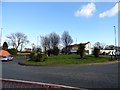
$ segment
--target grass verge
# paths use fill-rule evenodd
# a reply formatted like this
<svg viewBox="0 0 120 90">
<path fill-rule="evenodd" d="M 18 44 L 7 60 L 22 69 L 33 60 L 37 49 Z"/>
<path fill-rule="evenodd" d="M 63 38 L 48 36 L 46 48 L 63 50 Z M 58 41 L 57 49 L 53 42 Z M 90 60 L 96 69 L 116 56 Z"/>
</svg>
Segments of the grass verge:
<svg viewBox="0 0 120 90">
<path fill-rule="evenodd" d="M 36 62 L 33 60 L 26 60 L 22 62 L 22 64 L 27 65 L 58 65 L 73 64 L 83 64 L 98 63 L 106 62 L 110 61 L 110 56 L 101 56 L 97 58 L 93 57 L 95 56 L 89 55 L 85 56 L 85 58 L 84 59 L 80 59 L 79 56 L 80 55 L 60 55 L 56 56 L 52 56 L 48 57 L 48 59 L 46 61 L 42 62 Z"/>
</svg>

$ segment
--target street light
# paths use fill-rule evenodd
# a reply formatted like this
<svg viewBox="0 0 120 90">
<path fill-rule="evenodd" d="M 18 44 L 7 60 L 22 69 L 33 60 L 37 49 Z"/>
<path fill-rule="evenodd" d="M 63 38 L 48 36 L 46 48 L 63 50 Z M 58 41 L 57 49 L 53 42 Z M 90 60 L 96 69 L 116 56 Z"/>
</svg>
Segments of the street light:
<svg viewBox="0 0 120 90">
<path fill-rule="evenodd" d="M 115 39 L 115 46 L 117 46 L 116 43 L 116 27 L 114 25 L 114 29 Z"/>
<path fill-rule="evenodd" d="M 115 39 L 115 58 L 117 61 L 117 54 L 116 56 L 117 48 L 116 37 L 116 27 L 114 25 L 114 29 Z"/>
</svg>

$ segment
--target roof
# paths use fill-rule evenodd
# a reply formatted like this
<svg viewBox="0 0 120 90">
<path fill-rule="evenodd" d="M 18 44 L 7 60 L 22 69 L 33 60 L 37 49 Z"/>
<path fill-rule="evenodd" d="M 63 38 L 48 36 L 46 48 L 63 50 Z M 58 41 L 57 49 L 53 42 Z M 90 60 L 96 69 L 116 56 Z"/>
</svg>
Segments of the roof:
<svg viewBox="0 0 120 90">
<path fill-rule="evenodd" d="M 8 51 L 2 50 L 0 50 L 0 56 L 10 56 L 11 55 Z"/>
<path fill-rule="evenodd" d="M 73 44 L 75 45 L 70 45 L 66 47 L 72 47 L 70 48 L 75 47 L 79 47 L 79 44 Z"/>
</svg>

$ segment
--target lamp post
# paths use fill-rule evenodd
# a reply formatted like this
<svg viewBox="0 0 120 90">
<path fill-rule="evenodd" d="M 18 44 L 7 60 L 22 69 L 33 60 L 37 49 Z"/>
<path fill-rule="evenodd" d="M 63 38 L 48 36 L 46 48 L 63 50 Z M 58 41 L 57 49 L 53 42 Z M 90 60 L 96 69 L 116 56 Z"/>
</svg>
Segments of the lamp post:
<svg viewBox="0 0 120 90">
<path fill-rule="evenodd" d="M 117 61 L 117 57 L 116 52 L 117 48 L 116 37 L 116 28 L 117 27 L 113 26 L 114 28 L 115 40 L 115 58 Z"/>
<path fill-rule="evenodd" d="M 116 43 L 116 27 L 114 25 L 114 29 L 115 39 L 115 46 L 117 46 Z"/>
</svg>

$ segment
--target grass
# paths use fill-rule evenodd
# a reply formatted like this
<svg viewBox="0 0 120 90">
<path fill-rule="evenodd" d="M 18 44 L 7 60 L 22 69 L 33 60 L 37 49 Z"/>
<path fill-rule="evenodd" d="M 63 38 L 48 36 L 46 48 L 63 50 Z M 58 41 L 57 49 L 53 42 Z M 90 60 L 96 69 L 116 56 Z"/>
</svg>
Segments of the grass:
<svg viewBox="0 0 120 90">
<path fill-rule="evenodd" d="M 30 54 L 31 53 L 19 53 L 19 56 L 26 56 Z"/>
<path fill-rule="evenodd" d="M 72 64 L 84 64 L 97 63 L 106 62 L 110 61 L 110 56 L 101 56 L 97 58 L 93 57 L 95 56 L 89 55 L 85 56 L 84 59 L 80 59 L 79 55 L 60 55 L 56 56 L 52 56 L 48 57 L 48 59 L 46 61 L 42 62 L 38 62 L 27 60 L 26 60 L 22 62 L 23 64 L 32 65 L 57 65 Z"/>
</svg>

